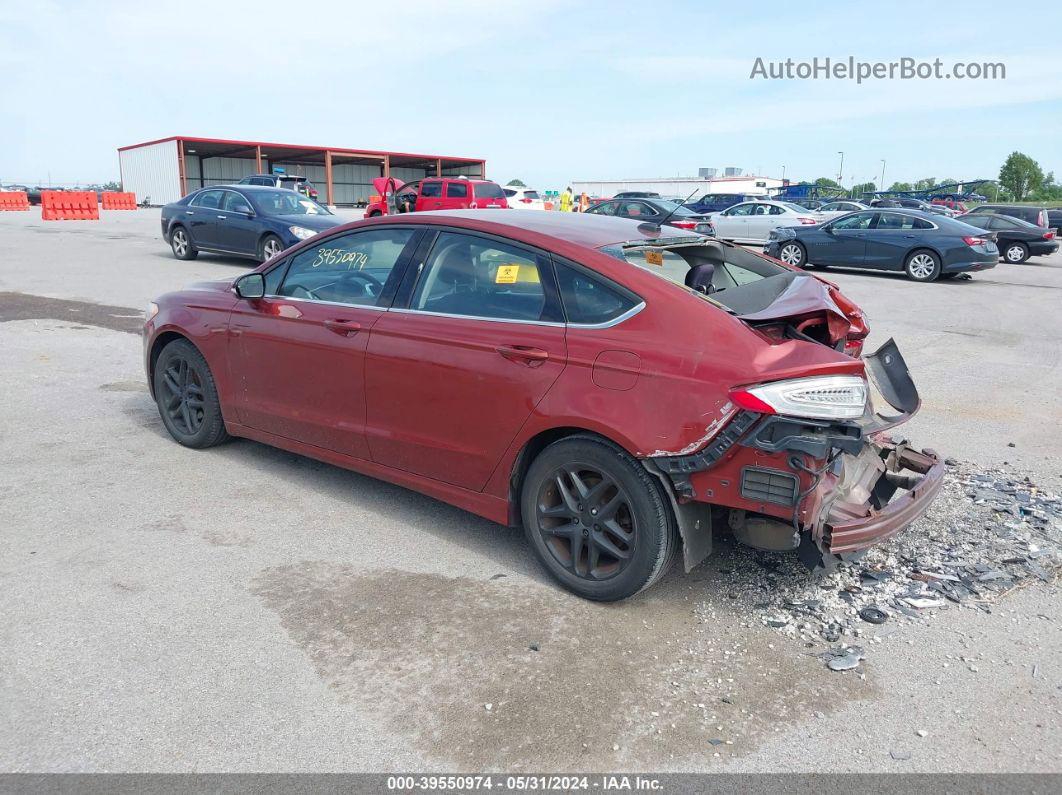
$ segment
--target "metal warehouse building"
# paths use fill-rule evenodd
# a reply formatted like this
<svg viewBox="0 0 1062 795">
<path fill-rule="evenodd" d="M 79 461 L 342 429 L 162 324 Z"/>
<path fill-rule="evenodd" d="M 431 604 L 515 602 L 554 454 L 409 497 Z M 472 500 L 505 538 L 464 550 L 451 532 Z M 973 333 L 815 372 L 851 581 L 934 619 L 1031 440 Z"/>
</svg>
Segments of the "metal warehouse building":
<svg viewBox="0 0 1062 795">
<path fill-rule="evenodd" d="M 638 178 L 610 180 L 577 180 L 571 183 L 577 195 L 584 192 L 591 196 L 611 197 L 620 192 L 629 191 L 645 191 L 658 193 L 664 197 L 686 197 L 692 193 L 697 197 L 708 194 L 735 193 L 766 196 L 773 190 L 781 189 L 786 184 L 784 180 L 763 176 L 744 176 L 738 175 L 717 177 L 704 175 L 695 177 Z"/>
<path fill-rule="evenodd" d="M 134 192 L 139 200 L 149 196 L 152 205 L 167 204 L 203 186 L 234 183 L 244 176 L 259 173 L 272 173 L 274 168 L 283 168 L 286 174 L 305 176 L 317 186 L 321 196 L 328 204 L 351 205 L 367 202 L 373 191 L 372 179 L 383 175 L 409 181 L 429 176 L 456 176 L 485 177 L 485 160 L 344 148 L 320 147 L 182 136 L 166 138 L 118 148 L 121 179 L 124 190 Z"/>
</svg>

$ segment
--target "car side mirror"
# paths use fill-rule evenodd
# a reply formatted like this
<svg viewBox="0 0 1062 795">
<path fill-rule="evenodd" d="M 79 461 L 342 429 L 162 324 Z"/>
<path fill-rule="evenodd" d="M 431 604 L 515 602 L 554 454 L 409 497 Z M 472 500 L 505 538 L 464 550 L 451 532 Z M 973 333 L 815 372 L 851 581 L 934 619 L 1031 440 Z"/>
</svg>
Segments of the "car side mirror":
<svg viewBox="0 0 1062 795">
<path fill-rule="evenodd" d="M 265 280 L 263 275 L 259 273 L 250 273 L 239 278 L 234 282 L 233 289 L 240 298 L 251 300 L 258 299 L 264 297 L 265 291 Z"/>
</svg>

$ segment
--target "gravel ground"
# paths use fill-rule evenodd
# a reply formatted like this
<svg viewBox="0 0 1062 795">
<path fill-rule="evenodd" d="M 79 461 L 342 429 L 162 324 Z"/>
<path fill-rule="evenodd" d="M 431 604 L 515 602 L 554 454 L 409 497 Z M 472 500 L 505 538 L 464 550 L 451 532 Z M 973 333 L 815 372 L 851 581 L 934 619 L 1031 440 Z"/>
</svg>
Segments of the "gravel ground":
<svg viewBox="0 0 1062 795">
<path fill-rule="evenodd" d="M 6 464 L 0 471 L 0 701 L 0 771 L 548 770 L 893 771 L 1062 771 L 1062 651 L 1058 520 L 1062 318 L 1052 308 L 1062 287 L 1062 257 L 997 269 L 963 284 L 919 286 L 888 276 L 830 273 L 870 314 L 873 346 L 895 335 L 923 393 L 924 409 L 903 433 L 954 458 L 941 496 L 927 516 L 860 562 L 822 578 L 811 577 L 789 556 L 762 556 L 721 536 L 712 557 L 688 576 L 676 570 L 651 591 L 620 605 L 595 605 L 571 597 L 546 581 L 521 535 L 401 489 L 243 440 L 200 454 L 169 442 L 143 383 L 134 311 L 157 294 L 194 280 L 239 274 L 247 263 L 218 257 L 177 263 L 158 240 L 157 212 L 104 213 L 104 221 L 47 225 L 27 214 L 0 213 L 0 439 Z"/>
</svg>

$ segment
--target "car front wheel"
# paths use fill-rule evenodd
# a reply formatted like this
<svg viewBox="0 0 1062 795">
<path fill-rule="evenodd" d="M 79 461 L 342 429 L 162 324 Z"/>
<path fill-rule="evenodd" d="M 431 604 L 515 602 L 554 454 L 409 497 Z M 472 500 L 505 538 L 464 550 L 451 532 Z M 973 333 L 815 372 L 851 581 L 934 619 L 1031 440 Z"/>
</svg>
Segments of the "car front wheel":
<svg viewBox="0 0 1062 795">
<path fill-rule="evenodd" d="M 797 242 L 791 242 L 783 245 L 779 251 L 779 259 L 786 264 L 796 267 L 802 267 L 806 262 L 806 254 L 803 246 Z"/>
<path fill-rule="evenodd" d="M 905 271 L 910 279 L 920 282 L 932 282 L 940 276 L 941 264 L 936 254 L 930 251 L 918 250 L 909 255 L 905 264 Z"/>
<path fill-rule="evenodd" d="M 584 598 L 600 601 L 613 601 L 628 598 L 655 583 L 671 566 L 679 543 L 673 512 L 662 489 L 636 460 L 609 442 L 591 436 L 575 436 L 558 441 L 543 450 L 530 466 L 522 488 L 521 509 L 526 534 L 546 570 L 567 589 Z"/>
<path fill-rule="evenodd" d="M 284 250 L 283 242 L 275 235 L 270 234 L 265 236 L 260 244 L 259 255 L 260 261 L 264 262 L 276 256 Z"/>
<path fill-rule="evenodd" d="M 174 256 L 180 260 L 191 260 L 196 258 L 198 254 L 197 250 L 194 246 L 189 235 L 184 227 L 178 226 L 171 233 L 170 240 L 171 246 Z"/>
<path fill-rule="evenodd" d="M 1006 246 L 1003 253 L 1004 258 L 1008 263 L 1019 264 L 1025 262 L 1029 257 L 1029 248 L 1022 243 L 1016 242 Z"/>
<path fill-rule="evenodd" d="M 208 448 L 228 439 L 215 382 L 205 359 L 194 345 L 184 339 L 171 342 L 163 349 L 155 365 L 153 376 L 154 395 L 162 421 L 170 434 L 179 444 L 194 448 Z"/>
</svg>

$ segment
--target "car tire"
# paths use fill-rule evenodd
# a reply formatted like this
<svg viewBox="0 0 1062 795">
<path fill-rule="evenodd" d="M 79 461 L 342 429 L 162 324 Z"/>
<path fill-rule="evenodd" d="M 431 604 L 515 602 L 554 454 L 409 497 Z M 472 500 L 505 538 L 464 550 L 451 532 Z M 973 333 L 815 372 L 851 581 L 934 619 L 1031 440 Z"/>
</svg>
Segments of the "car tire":
<svg viewBox="0 0 1062 795">
<path fill-rule="evenodd" d="M 937 279 L 941 272 L 941 264 L 940 259 L 934 252 L 924 249 L 919 249 L 910 253 L 905 262 L 904 268 L 908 278 L 918 282 L 931 282 Z"/>
<path fill-rule="evenodd" d="M 677 528 L 671 505 L 661 486 L 638 462 L 620 448 L 596 436 L 572 436 L 549 445 L 531 463 L 521 489 L 521 512 L 527 537 L 547 572 L 564 587 L 583 598 L 598 601 L 617 601 L 633 596 L 656 582 L 672 566 L 679 543 Z"/>
<path fill-rule="evenodd" d="M 956 278 L 961 275 L 961 272 L 944 272 L 940 274 L 940 280 L 948 280 Z"/>
<path fill-rule="evenodd" d="M 172 252 L 177 259 L 186 261 L 194 259 L 198 256 L 198 252 L 193 243 L 190 235 L 186 229 L 182 226 L 177 226 L 170 232 L 170 243 Z"/>
<path fill-rule="evenodd" d="M 259 261 L 264 262 L 276 256 L 284 250 L 285 246 L 278 236 L 271 234 L 267 234 L 262 239 L 259 245 Z"/>
<path fill-rule="evenodd" d="M 793 267 L 804 267 L 807 263 L 807 255 L 805 247 L 799 242 L 793 241 L 782 244 L 779 250 L 779 260 Z"/>
<path fill-rule="evenodd" d="M 373 218 L 382 216 L 382 212 L 378 210 L 374 210 L 369 213 L 368 217 Z"/>
<path fill-rule="evenodd" d="M 1028 247 L 1024 244 L 1020 242 L 1014 242 L 1007 244 L 1003 251 L 1003 259 L 1007 262 L 1013 264 L 1020 264 L 1025 262 L 1029 258 L 1030 254 Z"/>
<path fill-rule="evenodd" d="M 184 339 L 171 342 L 161 352 L 154 367 L 153 384 L 156 403 L 163 423 L 174 440 L 187 447 L 201 449 L 214 446 L 228 439 L 215 381 L 206 360 L 194 345 Z"/>
</svg>

